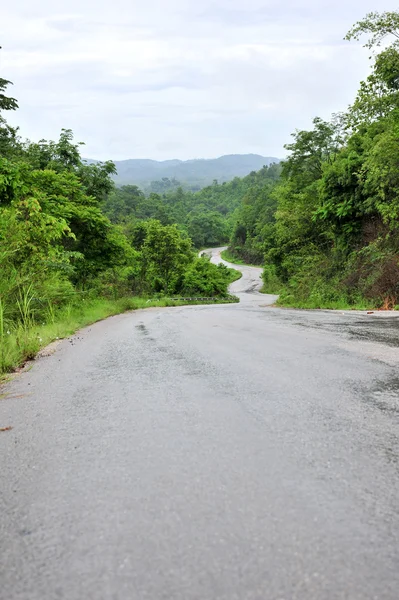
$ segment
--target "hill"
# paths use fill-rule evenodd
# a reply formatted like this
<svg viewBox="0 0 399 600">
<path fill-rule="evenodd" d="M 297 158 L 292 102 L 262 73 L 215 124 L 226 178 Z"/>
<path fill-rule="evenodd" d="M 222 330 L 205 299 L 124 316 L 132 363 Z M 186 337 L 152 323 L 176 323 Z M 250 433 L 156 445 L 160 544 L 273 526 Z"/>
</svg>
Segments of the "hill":
<svg viewBox="0 0 399 600">
<path fill-rule="evenodd" d="M 153 181 L 159 181 L 164 178 L 173 179 L 192 189 L 199 189 L 212 183 L 215 179 L 219 182 L 229 181 L 236 177 L 243 177 L 254 171 L 258 171 L 265 165 L 280 161 L 274 157 L 265 157 L 254 154 L 244 155 L 227 155 L 214 159 L 196 159 L 184 161 L 178 160 L 157 161 L 146 159 L 132 159 L 114 162 L 118 172 L 114 179 L 118 185 L 135 184 L 143 188 L 148 188 Z"/>
</svg>

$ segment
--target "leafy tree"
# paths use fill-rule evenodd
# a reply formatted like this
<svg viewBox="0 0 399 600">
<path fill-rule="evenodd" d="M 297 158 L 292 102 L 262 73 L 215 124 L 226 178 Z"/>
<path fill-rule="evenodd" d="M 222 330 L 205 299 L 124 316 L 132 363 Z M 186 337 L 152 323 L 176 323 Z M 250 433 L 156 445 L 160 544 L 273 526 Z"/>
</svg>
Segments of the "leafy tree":
<svg viewBox="0 0 399 600">
<path fill-rule="evenodd" d="M 187 231 L 196 248 L 210 247 L 228 241 L 228 236 L 226 222 L 222 215 L 216 211 L 208 211 L 205 207 L 201 206 L 189 213 L 187 221 Z"/>
<path fill-rule="evenodd" d="M 113 190 L 102 203 L 102 206 L 104 211 L 113 223 L 120 223 L 137 215 L 139 206 L 145 198 L 144 193 L 136 185 L 127 185 Z"/>
<path fill-rule="evenodd" d="M 186 296 L 198 296 L 213 297 L 217 296 L 222 297 L 227 295 L 227 286 L 232 280 L 230 270 L 224 264 L 215 265 L 210 262 L 210 259 L 205 258 L 196 258 L 186 269 L 183 277 L 181 293 Z"/>
<path fill-rule="evenodd" d="M 382 13 L 375 12 L 371 12 L 366 15 L 365 18 L 359 21 L 349 30 L 344 39 L 349 41 L 354 40 L 358 40 L 364 35 L 368 33 L 369 37 L 364 46 L 370 49 L 376 47 L 380 47 L 383 42 L 387 37 L 392 36 L 395 38 L 395 45 L 399 43 L 399 12 L 395 11 L 387 11 Z"/>
<path fill-rule="evenodd" d="M 7 96 L 5 93 L 8 86 L 11 82 L 0 77 L 0 156 L 7 156 L 14 152 L 18 146 L 18 142 L 17 135 L 18 129 L 9 126 L 1 113 L 4 111 L 16 110 L 18 107 L 17 101 L 12 97 Z"/>
<path fill-rule="evenodd" d="M 18 108 L 18 104 L 15 98 L 10 97 L 5 95 L 4 91 L 5 92 L 8 86 L 12 83 L 5 79 L 0 77 L 0 111 L 5 110 L 15 110 Z"/>
<path fill-rule="evenodd" d="M 168 225 L 164 226 L 159 222 L 155 220 L 150 220 L 147 225 L 145 241 L 142 246 L 142 253 L 143 267 L 146 280 L 156 292 L 173 293 L 178 288 L 186 266 L 191 262 L 193 257 L 191 247 L 191 240 L 182 236 L 176 225 Z"/>
<path fill-rule="evenodd" d="M 84 145 L 83 143 L 75 143 L 73 139 L 73 132 L 68 129 L 62 129 L 58 142 L 43 140 L 37 143 L 28 143 L 26 149 L 26 160 L 30 166 L 37 170 L 50 170 L 58 173 L 67 172 L 74 173 L 78 178 L 85 191 L 86 195 L 96 198 L 97 202 L 105 202 L 110 192 L 114 189 L 114 185 L 111 176 L 116 173 L 115 165 L 111 160 L 104 163 L 99 162 L 92 164 L 88 164 L 83 161 L 80 154 L 80 147 Z"/>
<path fill-rule="evenodd" d="M 378 53 L 374 58 L 373 70 L 371 74 L 366 80 L 361 82 L 359 91 L 354 103 L 350 108 L 348 115 L 348 125 L 355 129 L 363 124 L 369 124 L 376 120 L 385 118 L 394 110 L 399 108 L 399 12 L 388 12 L 380 13 L 374 12 L 368 14 L 364 19 L 356 23 L 346 35 L 345 40 L 358 40 L 365 35 L 369 36 L 365 44 L 368 49 L 379 48 L 388 37 L 393 37 L 393 42 L 383 51 Z"/>
</svg>

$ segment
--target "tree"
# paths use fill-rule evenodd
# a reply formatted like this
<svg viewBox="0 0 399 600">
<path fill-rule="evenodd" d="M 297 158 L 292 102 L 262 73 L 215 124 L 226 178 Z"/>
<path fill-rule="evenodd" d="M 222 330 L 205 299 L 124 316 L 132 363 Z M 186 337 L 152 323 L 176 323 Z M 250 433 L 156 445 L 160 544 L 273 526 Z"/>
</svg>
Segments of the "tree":
<svg viewBox="0 0 399 600">
<path fill-rule="evenodd" d="M 364 46 L 370 49 L 377 47 L 380 47 L 384 40 L 389 36 L 393 36 L 395 39 L 394 43 L 395 45 L 399 44 L 399 12 L 395 11 L 387 11 L 382 13 L 374 12 L 368 13 L 365 18 L 359 21 L 349 30 L 344 39 L 349 40 L 359 40 L 364 34 L 369 34 L 369 37 Z"/>
<path fill-rule="evenodd" d="M 189 235 L 192 240 L 195 247 L 198 248 L 209 247 L 217 244 L 226 242 L 228 239 L 227 229 L 225 220 L 219 212 L 207 210 L 204 206 L 200 206 L 189 213 L 187 220 L 187 230 Z"/>
<path fill-rule="evenodd" d="M 11 97 L 6 96 L 4 92 L 5 92 L 8 86 L 13 84 L 9 81 L 0 77 L 0 111 L 5 110 L 15 110 L 19 107 L 16 99 Z"/>
<path fill-rule="evenodd" d="M 103 210 L 113 223 L 121 223 L 134 217 L 137 217 L 139 207 L 145 198 L 143 191 L 134 185 L 128 185 L 118 188 L 114 188 L 102 203 Z"/>
<path fill-rule="evenodd" d="M 227 286 L 232 281 L 231 270 L 222 264 L 216 265 L 212 264 L 209 259 L 205 257 L 197 258 L 191 263 L 188 266 L 184 273 L 182 284 L 182 294 L 189 296 L 198 296 L 196 295 L 211 297 L 227 295 Z"/>
<path fill-rule="evenodd" d="M 313 121 L 314 128 L 309 131 L 297 131 L 293 134 L 294 142 L 283 146 L 290 152 L 290 156 L 283 162 L 282 171 L 283 177 L 292 177 L 296 179 L 300 185 L 308 185 L 320 178 L 322 171 L 322 163 L 327 162 L 332 163 L 343 143 L 342 132 L 339 124 L 325 122 L 317 116 Z"/>
<path fill-rule="evenodd" d="M 18 129 L 9 126 L 1 113 L 3 111 L 17 110 L 18 106 L 16 99 L 5 95 L 4 93 L 11 82 L 0 77 L 0 156 L 8 156 L 16 150 L 17 145 L 17 135 Z"/>
<path fill-rule="evenodd" d="M 88 164 L 82 160 L 80 153 L 80 147 L 85 144 L 80 142 L 75 144 L 73 133 L 70 129 L 62 129 L 58 142 L 41 140 L 37 143 L 28 143 L 26 150 L 26 161 L 37 170 L 51 170 L 58 173 L 67 172 L 74 173 L 79 179 L 87 195 L 94 197 L 98 202 L 105 202 L 109 194 L 114 188 L 114 184 L 111 176 L 116 173 L 115 164 L 111 161 L 92 163 Z"/>
<path fill-rule="evenodd" d="M 364 123 L 371 123 L 376 120 L 388 117 L 392 111 L 399 108 L 399 12 L 389 12 L 379 13 L 375 12 L 367 14 L 365 18 L 354 25 L 344 38 L 348 40 L 358 40 L 365 35 L 369 36 L 364 46 L 370 49 L 379 48 L 388 37 L 394 37 L 393 42 L 383 51 L 374 56 L 373 71 L 368 78 L 360 83 L 360 88 L 354 103 L 349 109 L 347 121 L 349 127 L 355 130 Z"/>
<path fill-rule="evenodd" d="M 172 293 L 177 289 L 183 275 L 185 268 L 193 259 L 193 254 L 191 248 L 191 240 L 182 236 L 176 225 L 168 225 L 164 226 L 158 221 L 152 220 L 148 222 L 146 236 L 142 249 L 143 266 L 146 279 L 152 289 L 158 292 Z"/>
</svg>

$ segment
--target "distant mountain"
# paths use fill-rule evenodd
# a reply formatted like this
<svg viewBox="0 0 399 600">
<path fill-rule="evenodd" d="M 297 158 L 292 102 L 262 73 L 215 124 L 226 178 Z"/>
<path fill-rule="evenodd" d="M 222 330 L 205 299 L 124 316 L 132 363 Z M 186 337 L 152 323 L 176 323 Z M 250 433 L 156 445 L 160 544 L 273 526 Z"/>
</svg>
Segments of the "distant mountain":
<svg viewBox="0 0 399 600">
<path fill-rule="evenodd" d="M 158 181 L 164 178 L 174 179 L 191 188 L 201 188 L 212 183 L 215 178 L 219 182 L 229 181 L 236 177 L 242 177 L 253 171 L 258 171 L 265 165 L 281 162 L 277 157 L 265 157 L 254 154 L 244 155 L 227 155 L 214 159 L 196 159 L 184 161 L 176 160 L 159 161 L 142 159 L 132 159 L 114 162 L 118 172 L 115 178 L 117 185 L 135 184 L 144 188 L 148 188 L 152 181 Z"/>
</svg>

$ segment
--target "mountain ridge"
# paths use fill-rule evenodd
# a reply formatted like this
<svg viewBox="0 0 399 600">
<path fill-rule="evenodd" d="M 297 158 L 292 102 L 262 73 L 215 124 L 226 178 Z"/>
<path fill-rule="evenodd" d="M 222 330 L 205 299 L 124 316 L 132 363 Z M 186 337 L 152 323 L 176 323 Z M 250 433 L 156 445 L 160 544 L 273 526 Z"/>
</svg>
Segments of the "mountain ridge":
<svg viewBox="0 0 399 600">
<path fill-rule="evenodd" d="M 275 157 L 266 157 L 256 154 L 230 154 L 211 159 L 203 158 L 183 160 L 177 159 L 171 159 L 163 161 L 158 161 L 151 159 L 127 159 L 119 161 L 114 161 L 117 169 L 117 174 L 114 178 L 117 185 L 134 184 L 144 188 L 149 187 L 152 181 L 158 181 L 165 178 L 178 180 L 181 184 L 194 188 L 199 188 L 211 184 L 215 179 L 220 182 L 229 181 L 237 177 L 243 177 L 254 171 L 259 171 L 263 167 L 282 160 Z M 97 162 L 91 160 L 87 162 Z"/>
</svg>

